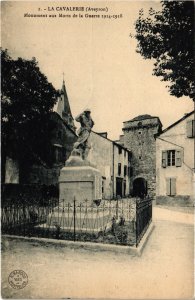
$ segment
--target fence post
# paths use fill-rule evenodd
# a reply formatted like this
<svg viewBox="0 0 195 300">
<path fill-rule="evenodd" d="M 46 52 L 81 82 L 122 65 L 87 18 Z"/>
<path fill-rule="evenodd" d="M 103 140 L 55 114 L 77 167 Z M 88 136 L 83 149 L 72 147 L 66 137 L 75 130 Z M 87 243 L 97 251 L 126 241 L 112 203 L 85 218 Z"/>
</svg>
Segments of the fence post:
<svg viewBox="0 0 195 300">
<path fill-rule="evenodd" d="M 73 213 L 74 227 L 74 243 L 76 239 L 76 201 L 74 196 L 74 209 Z"/>
</svg>

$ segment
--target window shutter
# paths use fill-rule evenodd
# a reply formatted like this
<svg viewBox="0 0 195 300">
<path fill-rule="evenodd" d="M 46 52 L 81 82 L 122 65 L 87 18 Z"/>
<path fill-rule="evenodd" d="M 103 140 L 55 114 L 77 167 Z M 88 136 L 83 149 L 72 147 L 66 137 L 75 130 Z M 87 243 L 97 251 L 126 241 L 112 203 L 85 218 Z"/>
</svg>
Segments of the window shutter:
<svg viewBox="0 0 195 300">
<path fill-rule="evenodd" d="M 175 196 L 176 194 L 176 178 L 166 178 L 166 194 L 169 196 Z"/>
<path fill-rule="evenodd" d="M 187 122 L 187 137 L 193 137 L 193 120 L 191 120 Z"/>
<path fill-rule="evenodd" d="M 171 185 L 170 183 L 171 189 L 171 196 L 175 196 L 176 194 L 176 178 L 170 178 L 170 181 Z"/>
<path fill-rule="evenodd" d="M 170 178 L 166 178 L 166 195 L 170 196 L 171 195 L 170 182 Z"/>
<path fill-rule="evenodd" d="M 162 151 L 162 167 L 165 168 L 166 168 L 167 164 L 167 151 Z"/>
<path fill-rule="evenodd" d="M 180 151 L 176 150 L 176 167 L 181 167 L 182 163 L 182 151 Z"/>
</svg>

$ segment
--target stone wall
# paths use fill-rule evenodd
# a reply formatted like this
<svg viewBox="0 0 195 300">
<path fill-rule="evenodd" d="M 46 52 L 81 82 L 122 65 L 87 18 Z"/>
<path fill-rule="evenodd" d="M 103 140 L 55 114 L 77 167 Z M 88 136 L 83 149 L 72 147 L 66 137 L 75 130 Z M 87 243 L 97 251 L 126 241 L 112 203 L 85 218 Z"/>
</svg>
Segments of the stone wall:
<svg viewBox="0 0 195 300">
<path fill-rule="evenodd" d="M 156 154 L 155 139 L 154 135 L 158 133 L 161 129 L 161 124 L 160 120 L 156 117 L 148 117 L 150 118 L 136 120 L 136 118 L 128 122 L 124 122 L 124 126 L 123 130 L 124 134 L 124 146 L 129 149 L 132 153 L 131 164 L 132 170 L 131 191 L 132 195 L 134 193 L 133 188 L 133 181 L 137 178 L 144 178 L 147 182 L 148 195 L 154 199 L 155 198 L 156 180 Z"/>
<path fill-rule="evenodd" d="M 50 146 L 45 151 L 45 155 L 49 157 L 47 160 L 51 163 L 47 166 L 40 163 L 33 164 L 28 170 L 25 170 L 24 178 L 23 182 L 28 183 L 45 184 L 47 185 L 58 184 L 58 181 L 60 170 L 65 164 L 65 161 L 68 159 L 73 148 L 73 144 L 77 139 L 75 132 L 68 126 L 64 122 L 60 116 L 56 113 L 52 113 L 50 117 L 50 121 L 52 122 L 51 131 L 47 133 L 50 135 Z"/>
<path fill-rule="evenodd" d="M 39 184 L 52 185 L 56 185 L 58 184 L 58 180 L 60 173 L 60 169 L 63 167 L 61 166 L 49 168 L 45 168 L 44 166 L 37 165 L 33 165 L 29 171 L 28 180 L 29 183 Z"/>
<path fill-rule="evenodd" d="M 182 206 L 183 207 L 193 207 L 194 205 L 192 198 L 191 199 L 189 195 L 178 195 L 174 197 L 166 196 L 157 196 L 156 199 L 156 204 L 159 205 L 175 206 L 178 207 Z"/>
<path fill-rule="evenodd" d="M 64 156 L 62 160 L 63 163 L 68 159 L 73 148 L 73 144 L 76 142 L 77 138 L 76 134 L 61 118 L 57 113 L 52 113 L 51 118 L 54 124 L 53 129 L 50 133 L 51 145 L 61 145 L 64 149 Z"/>
</svg>

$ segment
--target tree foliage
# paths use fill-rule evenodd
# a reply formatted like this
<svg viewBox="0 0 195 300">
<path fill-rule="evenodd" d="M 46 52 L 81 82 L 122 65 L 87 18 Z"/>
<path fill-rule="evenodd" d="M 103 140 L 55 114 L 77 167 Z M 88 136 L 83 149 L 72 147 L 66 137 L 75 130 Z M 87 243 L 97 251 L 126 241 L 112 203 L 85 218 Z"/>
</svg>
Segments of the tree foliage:
<svg viewBox="0 0 195 300">
<path fill-rule="evenodd" d="M 168 85 L 170 94 L 176 96 L 176 97 L 187 96 L 194 100 L 194 74 L 193 63 L 194 13 L 194 1 L 161 1 L 162 7 L 162 11 L 154 11 L 151 7 L 148 17 L 144 17 L 143 9 L 139 11 L 139 16 L 135 24 L 137 44 L 137 52 L 141 54 L 146 59 L 155 59 L 153 75 L 162 77 L 162 80 L 170 83 Z"/>
<path fill-rule="evenodd" d="M 57 93 L 54 87 L 48 81 L 46 77 L 40 70 L 36 59 L 27 60 L 20 58 L 15 60 L 10 57 L 7 50 L 2 50 L 1 53 L 2 77 L 1 102 L 2 108 L 2 112 L 1 116 L 2 120 L 2 152 L 7 154 L 12 157 L 21 161 L 30 162 L 34 160 L 35 158 L 44 159 L 45 153 L 44 154 L 45 147 L 49 142 L 48 138 L 49 122 L 49 115 L 57 98 Z"/>
<path fill-rule="evenodd" d="M 3 108 L 2 112 L 4 117 L 10 121 L 22 123 L 26 122 L 26 121 L 41 117 L 51 111 L 56 100 L 56 91 L 52 85 L 52 84 L 48 82 L 46 76 L 42 74 L 38 66 L 38 64 L 35 58 L 31 60 L 27 60 L 20 58 L 13 60 L 8 54 L 7 50 L 3 50 L 1 55 L 2 67 L 2 102 Z"/>
</svg>

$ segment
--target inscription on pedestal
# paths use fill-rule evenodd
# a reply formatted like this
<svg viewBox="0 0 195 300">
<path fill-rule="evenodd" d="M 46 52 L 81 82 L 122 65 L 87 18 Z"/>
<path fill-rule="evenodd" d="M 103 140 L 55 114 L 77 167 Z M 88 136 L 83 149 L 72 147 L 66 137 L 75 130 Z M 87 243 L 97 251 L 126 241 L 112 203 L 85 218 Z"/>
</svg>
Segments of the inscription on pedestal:
<svg viewBox="0 0 195 300">
<path fill-rule="evenodd" d="M 60 184 L 60 203 L 63 199 L 64 200 L 67 202 L 73 202 L 74 198 L 77 202 L 78 200 L 81 201 L 88 200 L 92 199 L 93 195 L 92 194 L 92 182 L 66 182 Z"/>
<path fill-rule="evenodd" d="M 84 166 L 74 167 L 64 167 L 61 171 L 59 179 L 60 197 L 60 201 L 69 202 L 73 202 L 74 197 L 76 201 L 81 202 L 87 200 L 91 202 L 94 200 L 102 199 L 102 178 L 100 172 L 96 169 L 90 166 Z"/>
</svg>

